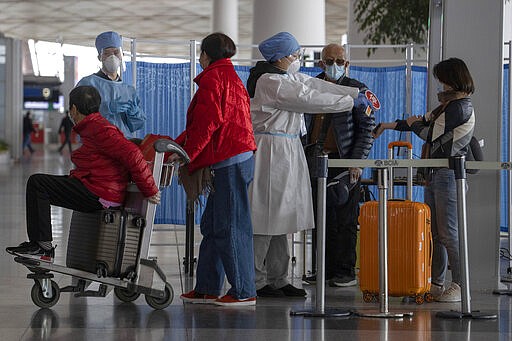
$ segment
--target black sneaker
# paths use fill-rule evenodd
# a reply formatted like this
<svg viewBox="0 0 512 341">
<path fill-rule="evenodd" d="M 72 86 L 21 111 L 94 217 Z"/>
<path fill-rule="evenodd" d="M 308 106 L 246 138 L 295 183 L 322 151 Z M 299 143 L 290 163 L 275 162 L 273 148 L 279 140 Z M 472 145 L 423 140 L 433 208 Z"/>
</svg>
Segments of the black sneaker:
<svg viewBox="0 0 512 341">
<path fill-rule="evenodd" d="M 35 243 L 28 241 L 26 242 L 22 242 L 20 245 L 12 247 L 7 247 L 6 250 L 8 253 L 12 254 L 15 252 L 13 251 L 22 250 L 32 246 Z"/>
<path fill-rule="evenodd" d="M 336 276 L 329 280 L 329 286 L 332 287 L 346 287 L 353 286 L 357 285 L 357 280 L 355 276 L 351 276 L 343 275 L 345 276 L 338 277 Z"/>
<path fill-rule="evenodd" d="M 305 297 L 306 295 L 306 291 L 303 289 L 294 287 L 293 285 L 289 284 L 287 284 L 287 285 L 283 287 L 278 289 L 278 290 L 283 292 L 285 296 L 294 297 Z"/>
<path fill-rule="evenodd" d="M 316 284 L 316 274 L 314 275 L 308 276 L 303 278 L 303 280 L 302 280 L 304 284 L 308 284 L 312 285 Z M 326 282 L 330 280 L 332 278 L 327 276 L 325 278 Z"/>
<path fill-rule="evenodd" d="M 260 289 L 257 290 L 257 296 L 260 297 L 284 297 L 285 295 L 282 290 L 275 289 L 269 285 L 266 285 Z"/>
<path fill-rule="evenodd" d="M 26 258 L 33 259 L 49 263 L 54 263 L 55 246 L 48 250 L 43 249 L 37 242 L 22 242 L 19 246 L 15 247 L 10 247 L 6 248 L 6 251 L 12 254 L 22 257 Z"/>
</svg>

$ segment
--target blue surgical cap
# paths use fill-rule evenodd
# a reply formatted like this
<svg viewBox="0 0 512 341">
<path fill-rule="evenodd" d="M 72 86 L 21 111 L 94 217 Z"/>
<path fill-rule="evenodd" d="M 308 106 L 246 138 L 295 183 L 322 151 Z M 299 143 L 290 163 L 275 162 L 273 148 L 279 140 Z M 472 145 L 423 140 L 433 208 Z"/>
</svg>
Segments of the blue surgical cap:
<svg viewBox="0 0 512 341">
<path fill-rule="evenodd" d="M 122 46 L 121 36 L 117 33 L 112 31 L 107 31 L 109 32 L 104 32 L 100 34 L 96 37 L 95 45 L 99 55 L 103 49 L 112 47 L 119 48 Z"/>
<path fill-rule="evenodd" d="M 281 32 L 267 39 L 260 43 L 258 47 L 260 52 L 267 61 L 273 62 L 284 57 L 292 54 L 301 48 L 299 44 L 293 35 L 287 32 Z"/>
</svg>

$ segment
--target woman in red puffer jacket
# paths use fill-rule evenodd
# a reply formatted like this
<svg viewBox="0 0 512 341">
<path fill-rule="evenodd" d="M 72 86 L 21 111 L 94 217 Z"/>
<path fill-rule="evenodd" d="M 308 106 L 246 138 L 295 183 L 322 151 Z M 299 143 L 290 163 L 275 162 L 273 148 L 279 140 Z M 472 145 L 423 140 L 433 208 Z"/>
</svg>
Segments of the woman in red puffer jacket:
<svg viewBox="0 0 512 341">
<path fill-rule="evenodd" d="M 211 303 L 230 306 L 247 305 L 254 305 L 256 301 L 252 231 L 248 194 L 248 187 L 253 177 L 254 166 L 253 151 L 256 149 L 250 113 L 250 100 L 244 85 L 236 73 L 230 59 L 236 52 L 236 47 L 229 37 L 221 33 L 213 33 L 202 40 L 201 47 L 200 63 L 204 71 L 193 80 L 198 84 L 198 89 L 188 108 L 186 130 L 175 140 L 185 149 L 191 160 L 188 169 L 191 173 L 204 171 L 204 167 L 210 167 L 213 173 L 212 190 L 208 196 L 206 207 L 201 220 L 201 232 L 203 236 L 198 261 L 196 287 L 191 291 L 181 295 L 182 301 L 196 303 Z M 226 295 L 220 298 L 225 276 L 231 286 Z"/>
</svg>

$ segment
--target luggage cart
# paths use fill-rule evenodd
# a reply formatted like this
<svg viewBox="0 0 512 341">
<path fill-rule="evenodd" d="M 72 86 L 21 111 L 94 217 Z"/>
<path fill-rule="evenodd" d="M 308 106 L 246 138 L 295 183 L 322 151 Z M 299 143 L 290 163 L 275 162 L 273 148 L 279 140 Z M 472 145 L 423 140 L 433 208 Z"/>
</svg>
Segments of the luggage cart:
<svg viewBox="0 0 512 341">
<path fill-rule="evenodd" d="M 95 273 L 72 268 L 56 264 L 48 263 L 15 255 L 14 260 L 27 267 L 30 272 L 26 277 L 35 281 L 31 291 L 31 298 L 35 305 L 42 308 L 48 308 L 53 306 L 59 301 L 61 291 L 75 293 L 75 297 L 105 297 L 113 289 L 117 298 L 124 302 L 130 302 L 136 300 L 142 293 L 148 305 L 157 310 L 166 308 L 173 301 L 174 293 L 171 285 L 166 281 L 166 277 L 155 261 L 149 258 L 149 250 L 153 228 L 156 206 L 145 199 L 134 183 L 128 185 L 127 199 L 124 206 L 125 210 L 138 213 L 142 218 L 139 223 L 141 234 L 134 270 L 132 274 L 123 278 L 107 277 L 100 271 Z M 171 184 L 174 172 L 178 165 L 174 163 L 164 164 L 164 153 L 177 153 L 185 164 L 190 161 L 186 152 L 177 144 L 171 140 L 161 139 L 153 143 L 156 153 L 153 165 L 153 177 L 161 189 Z M 54 272 L 72 276 L 74 285 L 60 287 L 54 280 Z M 92 282 L 99 283 L 99 290 L 86 290 Z"/>
</svg>

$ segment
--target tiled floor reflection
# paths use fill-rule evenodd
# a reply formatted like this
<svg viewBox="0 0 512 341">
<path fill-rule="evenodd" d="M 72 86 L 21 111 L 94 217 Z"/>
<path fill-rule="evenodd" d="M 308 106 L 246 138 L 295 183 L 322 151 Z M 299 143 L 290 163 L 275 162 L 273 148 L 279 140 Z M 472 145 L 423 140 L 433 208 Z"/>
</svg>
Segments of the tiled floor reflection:
<svg viewBox="0 0 512 341">
<path fill-rule="evenodd" d="M 309 318 L 290 316 L 290 312 L 315 308 L 315 286 L 305 286 L 309 296 L 305 299 L 258 299 L 256 307 L 232 308 L 198 305 L 183 305 L 177 296 L 183 291 L 193 287 L 193 279 L 179 272 L 184 256 L 184 227 L 162 226 L 166 231 L 155 232 L 153 240 L 166 245 L 156 246 L 151 249 L 151 254 L 156 257 L 174 289 L 175 299 L 166 310 L 156 311 L 148 306 L 142 297 L 132 303 L 121 303 L 110 294 L 105 298 L 76 298 L 68 293 L 62 293 L 59 302 L 50 309 L 40 309 L 31 302 L 30 293 L 33 281 L 26 279 L 27 269 L 16 263 L 3 250 L 7 246 L 14 245 L 26 239 L 24 208 L 24 193 L 26 180 L 30 174 L 38 172 L 66 174 L 71 166 L 67 154 L 61 156 L 55 152 L 56 146 L 50 146 L 45 150 L 39 149 L 32 157 L 10 166 L 0 165 L 0 188 L 1 243 L 3 255 L 0 261 L 2 272 L 0 279 L 0 340 L 203 340 L 365 340 L 512 340 L 512 296 L 498 296 L 488 293 L 472 292 L 472 308 L 497 313 L 499 318 L 492 320 L 458 320 L 440 319 L 435 316 L 438 311 L 460 310 L 460 304 L 448 304 L 432 303 L 419 306 L 413 303 L 404 303 L 398 298 L 390 298 L 389 310 L 393 312 L 410 311 L 414 313 L 413 318 L 391 319 L 381 319 L 357 317 L 339 318 Z M 367 304 L 363 302 L 358 288 L 332 288 L 326 287 L 326 306 L 347 309 L 362 312 L 379 309 L 378 304 Z M 71 216 L 70 211 L 54 207 L 52 214 L 55 241 L 58 245 L 56 262 L 64 264 L 69 221 Z M 292 279 L 295 285 L 302 285 L 300 278 L 304 270 L 301 244 L 296 244 L 295 251 L 296 261 L 292 267 Z M 70 276 L 56 274 L 55 280 L 61 286 L 71 283 Z M 200 235 L 196 232 L 196 242 L 200 240 Z"/>
</svg>

